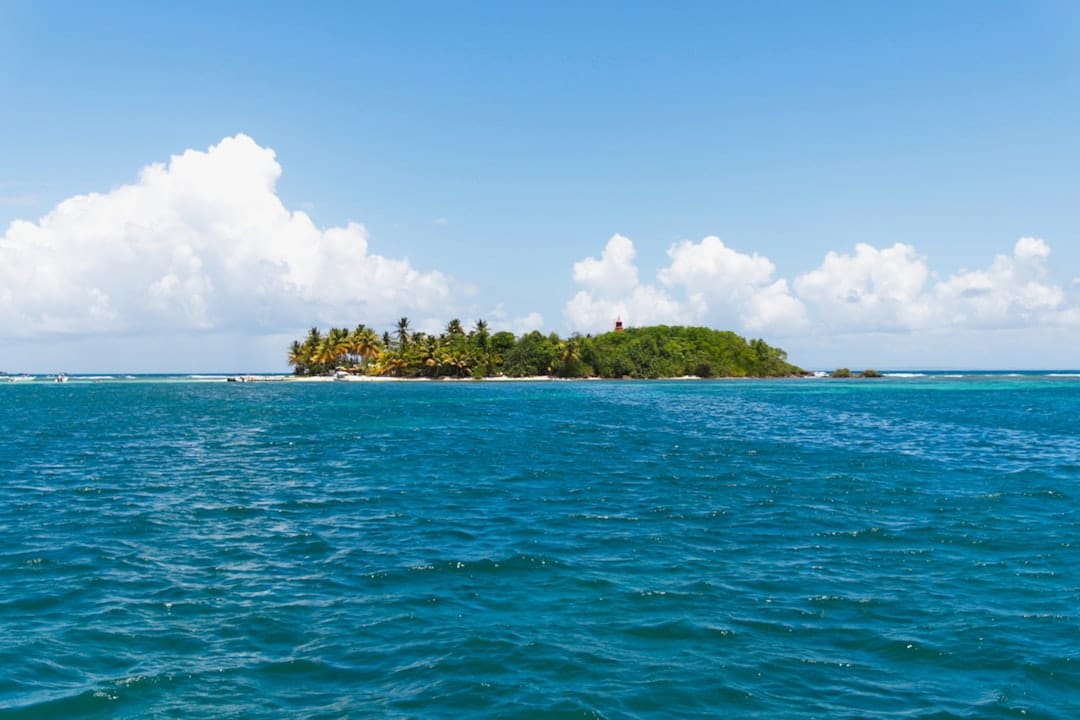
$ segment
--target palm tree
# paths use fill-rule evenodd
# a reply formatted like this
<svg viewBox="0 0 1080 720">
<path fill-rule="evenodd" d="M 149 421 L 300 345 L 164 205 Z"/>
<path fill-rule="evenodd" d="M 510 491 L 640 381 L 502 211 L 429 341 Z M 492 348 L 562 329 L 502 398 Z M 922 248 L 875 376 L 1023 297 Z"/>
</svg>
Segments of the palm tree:
<svg viewBox="0 0 1080 720">
<path fill-rule="evenodd" d="M 298 340 L 294 340 L 291 345 L 288 356 L 288 364 L 294 367 L 295 374 L 300 375 L 304 373 L 306 364 L 305 359 L 304 347 Z"/>
<path fill-rule="evenodd" d="M 460 350 L 451 350 L 449 353 L 449 363 L 452 371 L 456 377 L 464 377 L 469 374 L 470 362 L 468 355 Z"/>
<path fill-rule="evenodd" d="M 342 359 L 348 352 L 350 344 L 349 330 L 342 328 L 331 328 L 325 337 L 318 353 L 318 359 L 324 371 L 334 368 L 341 363 Z"/>
<path fill-rule="evenodd" d="M 432 336 L 426 336 L 423 340 L 423 342 L 418 344 L 419 350 L 420 370 L 421 374 L 435 376 L 439 374 L 439 368 L 438 353 L 440 348 L 438 339 Z"/>
<path fill-rule="evenodd" d="M 559 343 L 557 356 L 561 366 L 559 374 L 565 377 L 570 375 L 581 358 L 581 351 L 580 342 L 577 337 L 572 337 L 564 341 Z"/>
<path fill-rule="evenodd" d="M 373 358 L 377 357 L 380 353 L 380 346 L 378 337 L 373 329 L 360 325 L 353 334 L 352 339 L 353 352 L 357 355 L 360 361 L 361 365 L 365 365 Z"/>
<path fill-rule="evenodd" d="M 362 354 L 360 348 L 360 339 L 367 328 L 363 323 L 359 323 L 349 334 L 348 339 L 348 353 L 349 359 L 353 365 L 358 366 L 362 360 Z"/>
<path fill-rule="evenodd" d="M 383 354 L 374 369 L 375 372 L 380 375 L 397 376 L 407 367 L 407 363 L 401 356 L 398 351 L 390 350 Z"/>
<path fill-rule="evenodd" d="M 312 327 L 309 331 L 302 345 L 302 356 L 304 368 L 304 374 L 315 374 L 318 370 L 320 349 L 323 345 L 324 339 L 320 331 L 317 327 Z"/>
<path fill-rule="evenodd" d="M 489 375 L 491 371 L 490 333 L 489 332 L 488 323 L 482 319 L 477 319 L 473 330 L 469 337 L 470 343 L 474 349 L 474 353 L 475 363 L 479 368 L 483 375 Z"/>
<path fill-rule="evenodd" d="M 409 322 L 407 317 L 401 317 L 396 325 L 396 338 L 399 351 L 408 347 L 410 339 Z"/>
<path fill-rule="evenodd" d="M 465 334 L 463 327 L 459 319 L 455 318 L 447 323 L 446 333 L 451 336 L 460 336 Z"/>
</svg>

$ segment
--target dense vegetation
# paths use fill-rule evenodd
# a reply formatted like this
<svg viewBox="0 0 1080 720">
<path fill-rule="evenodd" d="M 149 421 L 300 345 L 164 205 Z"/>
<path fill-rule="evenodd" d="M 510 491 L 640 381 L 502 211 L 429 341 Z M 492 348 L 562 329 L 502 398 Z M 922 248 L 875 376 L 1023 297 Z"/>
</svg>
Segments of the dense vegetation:
<svg viewBox="0 0 1080 720">
<path fill-rule="evenodd" d="M 873 369 L 867 369 L 859 373 L 853 373 L 849 368 L 843 367 L 844 368 L 839 368 L 830 373 L 830 377 L 843 379 L 852 378 L 880 378 L 884 375 Z"/>
<path fill-rule="evenodd" d="M 468 332 L 456 318 L 438 336 L 410 330 L 408 318 L 400 319 L 393 331 L 380 334 L 362 324 L 353 329 L 332 328 L 325 334 L 313 327 L 304 339 L 292 342 L 288 360 L 298 375 L 321 375 L 340 369 L 356 373 L 402 377 L 518 377 L 548 375 L 560 377 L 655 378 L 694 375 L 702 377 L 765 377 L 786 376 L 802 372 L 787 361 L 785 352 L 758 339 L 748 341 L 733 332 L 697 327 L 652 326 L 588 336 L 574 335 L 566 339 L 534 331 L 518 337 L 507 331 L 491 333 L 482 319 Z"/>
</svg>

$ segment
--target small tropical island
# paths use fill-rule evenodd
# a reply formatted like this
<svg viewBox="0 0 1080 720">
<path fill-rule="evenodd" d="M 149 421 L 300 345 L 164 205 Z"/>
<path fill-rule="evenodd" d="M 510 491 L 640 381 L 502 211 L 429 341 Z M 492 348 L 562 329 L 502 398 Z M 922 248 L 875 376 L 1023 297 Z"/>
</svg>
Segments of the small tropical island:
<svg viewBox="0 0 1080 720">
<path fill-rule="evenodd" d="M 458 318 L 450 321 L 439 335 L 411 330 L 408 319 L 401 318 L 392 331 L 381 333 L 363 324 L 348 328 L 331 328 L 324 333 L 316 327 L 290 345 L 288 361 L 297 376 L 353 375 L 404 378 L 520 378 L 542 376 L 562 378 L 618 378 L 651 379 L 687 377 L 713 378 L 788 377 L 806 373 L 788 361 L 786 352 L 759 339 L 747 340 L 733 332 L 700 327 L 658 326 L 624 328 L 618 320 L 613 331 L 596 335 L 575 334 L 567 338 L 535 331 L 518 336 L 508 331 L 491 332 L 485 320 L 478 320 L 468 331 Z"/>
</svg>

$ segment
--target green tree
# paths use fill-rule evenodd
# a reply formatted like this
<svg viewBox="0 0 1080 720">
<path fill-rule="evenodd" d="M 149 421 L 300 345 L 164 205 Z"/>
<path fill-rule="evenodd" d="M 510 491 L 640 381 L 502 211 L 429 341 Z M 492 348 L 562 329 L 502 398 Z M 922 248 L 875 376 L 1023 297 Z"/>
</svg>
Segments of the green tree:
<svg viewBox="0 0 1080 720">
<path fill-rule="evenodd" d="M 506 353 L 504 362 L 506 374 L 516 377 L 547 375 L 557 359 L 557 346 L 550 339 L 536 330 L 521 336 Z"/>
<path fill-rule="evenodd" d="M 403 351 L 409 346 L 410 336 L 409 321 L 407 317 L 401 317 L 396 325 L 395 339 L 397 344 L 397 349 Z"/>
<path fill-rule="evenodd" d="M 559 342 L 557 346 L 557 364 L 551 371 L 559 377 L 574 377 L 581 376 L 581 363 L 582 351 L 580 338 L 574 336 L 566 340 Z"/>
<path fill-rule="evenodd" d="M 305 356 L 304 348 L 299 340 L 294 340 L 290 347 L 288 357 L 288 364 L 294 367 L 295 374 L 300 375 L 305 373 L 308 360 Z"/>
<path fill-rule="evenodd" d="M 350 335 L 350 351 L 356 356 L 359 367 L 365 367 L 380 354 L 381 348 L 378 336 L 372 328 L 359 324 Z"/>
<path fill-rule="evenodd" d="M 787 361 L 786 353 L 760 339 L 747 340 L 732 332 L 699 327 L 661 326 L 635 328 L 593 336 L 574 335 L 564 340 L 554 333 L 546 336 L 536 331 L 517 337 L 506 331 L 489 334 L 487 323 L 481 319 L 467 336 L 456 319 L 447 324 L 447 332 L 437 338 L 420 332 L 410 332 L 407 318 L 400 318 L 393 335 L 384 332 L 381 343 L 375 331 L 360 323 L 352 332 L 344 328 L 331 328 L 325 336 L 313 326 L 303 340 L 291 343 L 287 359 L 297 374 L 320 374 L 347 362 L 368 372 L 398 376 L 457 377 L 482 377 L 502 374 L 517 376 L 552 374 L 567 378 L 585 376 L 651 378 L 687 375 L 740 377 L 744 376 L 767 377 L 790 375 L 802 372 Z M 832 374 L 836 377 L 851 376 L 848 369 L 840 369 Z M 878 373 L 869 369 L 861 375 L 872 378 Z"/>
<path fill-rule="evenodd" d="M 321 331 L 316 327 L 312 327 L 309 331 L 302 345 L 302 350 L 301 357 L 303 362 L 304 374 L 314 374 L 321 371 L 319 353 L 324 341 Z"/>
<path fill-rule="evenodd" d="M 419 369 L 420 374 L 431 377 L 437 377 L 439 374 L 439 358 L 440 344 L 437 338 L 431 336 L 427 336 L 420 342 L 415 345 L 418 351 Z"/>
<path fill-rule="evenodd" d="M 317 351 L 318 360 L 323 372 L 338 366 L 342 363 L 350 348 L 349 332 L 343 328 L 331 328 L 323 340 Z"/>
</svg>

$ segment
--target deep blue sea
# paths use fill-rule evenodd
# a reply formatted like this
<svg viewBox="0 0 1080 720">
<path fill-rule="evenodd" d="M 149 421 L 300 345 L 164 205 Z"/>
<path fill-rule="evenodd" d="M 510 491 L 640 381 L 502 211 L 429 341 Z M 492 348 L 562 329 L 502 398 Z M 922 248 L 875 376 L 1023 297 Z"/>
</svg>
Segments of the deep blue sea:
<svg viewBox="0 0 1080 720">
<path fill-rule="evenodd" d="M 162 378 L 0 383 L 0 718 L 1062 718 L 1080 718 L 1080 376 L 943 375 L 875 380 L 830 380 L 489 383 L 232 383 Z"/>
</svg>

